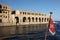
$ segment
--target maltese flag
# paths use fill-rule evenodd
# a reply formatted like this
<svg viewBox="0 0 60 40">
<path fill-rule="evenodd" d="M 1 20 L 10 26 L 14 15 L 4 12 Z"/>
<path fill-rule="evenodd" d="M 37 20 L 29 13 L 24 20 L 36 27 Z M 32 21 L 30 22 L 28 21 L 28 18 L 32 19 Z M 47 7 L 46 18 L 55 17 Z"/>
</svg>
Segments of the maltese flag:
<svg viewBox="0 0 60 40">
<path fill-rule="evenodd" d="M 53 35 L 55 35 L 55 31 L 54 24 L 51 18 L 50 17 L 49 24 L 49 32 Z"/>
</svg>

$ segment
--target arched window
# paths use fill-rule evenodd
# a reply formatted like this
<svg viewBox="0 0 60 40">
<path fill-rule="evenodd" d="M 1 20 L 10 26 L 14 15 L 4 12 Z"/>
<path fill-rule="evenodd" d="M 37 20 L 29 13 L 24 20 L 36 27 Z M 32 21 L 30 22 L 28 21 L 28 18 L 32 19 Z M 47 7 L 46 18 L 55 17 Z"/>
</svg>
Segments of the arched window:
<svg viewBox="0 0 60 40">
<path fill-rule="evenodd" d="M 23 22 L 26 22 L 26 17 L 23 17 Z"/>
<path fill-rule="evenodd" d="M 0 23 L 2 23 L 2 19 L 0 19 Z"/>
<path fill-rule="evenodd" d="M 41 22 L 41 18 L 39 18 L 39 22 Z"/>
<path fill-rule="evenodd" d="M 37 23 L 38 19 L 36 16 L 36 21 Z"/>
<path fill-rule="evenodd" d="M 24 12 L 23 13 L 24 15 Z"/>
<path fill-rule="evenodd" d="M 44 20 L 46 23 L 46 18 Z"/>
<path fill-rule="evenodd" d="M 43 23 L 43 19 L 42 17 L 42 21 Z"/>
<path fill-rule="evenodd" d="M 34 22 L 34 17 L 32 17 L 32 22 Z"/>
<path fill-rule="evenodd" d="M 0 7 L 1 8 L 2 8 L 1 4 Z"/>
<path fill-rule="evenodd" d="M 0 13 L 2 13 L 2 10 L 0 10 Z"/>
<path fill-rule="evenodd" d="M 30 17 L 29 16 L 28 19 L 30 23 L 31 21 Z"/>
</svg>

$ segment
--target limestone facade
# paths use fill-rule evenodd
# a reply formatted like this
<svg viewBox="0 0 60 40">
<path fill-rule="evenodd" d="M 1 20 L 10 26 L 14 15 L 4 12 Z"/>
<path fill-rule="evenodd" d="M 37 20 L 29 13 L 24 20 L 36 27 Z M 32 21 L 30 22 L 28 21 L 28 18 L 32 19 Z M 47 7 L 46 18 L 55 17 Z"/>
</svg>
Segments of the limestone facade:
<svg viewBox="0 0 60 40">
<path fill-rule="evenodd" d="M 12 10 L 8 5 L 0 4 L 0 25 L 17 25 L 15 24 L 20 25 L 33 24 L 44 24 L 48 23 L 49 19 L 49 15 L 43 13 L 37 12 L 28 11 L 22 10 Z"/>
</svg>

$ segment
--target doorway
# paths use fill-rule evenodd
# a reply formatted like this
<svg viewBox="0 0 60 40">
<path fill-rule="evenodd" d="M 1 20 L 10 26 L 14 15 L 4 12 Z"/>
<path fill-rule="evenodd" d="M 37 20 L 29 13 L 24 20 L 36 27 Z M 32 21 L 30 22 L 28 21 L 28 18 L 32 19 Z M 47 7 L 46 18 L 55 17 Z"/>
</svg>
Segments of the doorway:
<svg viewBox="0 0 60 40">
<path fill-rule="evenodd" d="M 16 21 L 16 24 L 19 23 L 19 17 L 15 17 Z"/>
</svg>

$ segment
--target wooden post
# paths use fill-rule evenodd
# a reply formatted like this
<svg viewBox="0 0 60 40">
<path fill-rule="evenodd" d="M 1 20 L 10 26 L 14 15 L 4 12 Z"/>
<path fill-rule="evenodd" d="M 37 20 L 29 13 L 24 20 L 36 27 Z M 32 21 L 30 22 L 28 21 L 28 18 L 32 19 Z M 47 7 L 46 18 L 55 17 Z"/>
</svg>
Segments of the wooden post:
<svg viewBox="0 0 60 40">
<path fill-rule="evenodd" d="M 49 21 L 46 29 L 45 38 L 44 40 L 47 40 L 48 33 L 49 27 L 48 28 L 49 23 Z M 52 12 L 50 12 L 50 17 L 51 19 Z M 49 18 L 49 20 L 50 20 L 50 19 Z"/>
</svg>

